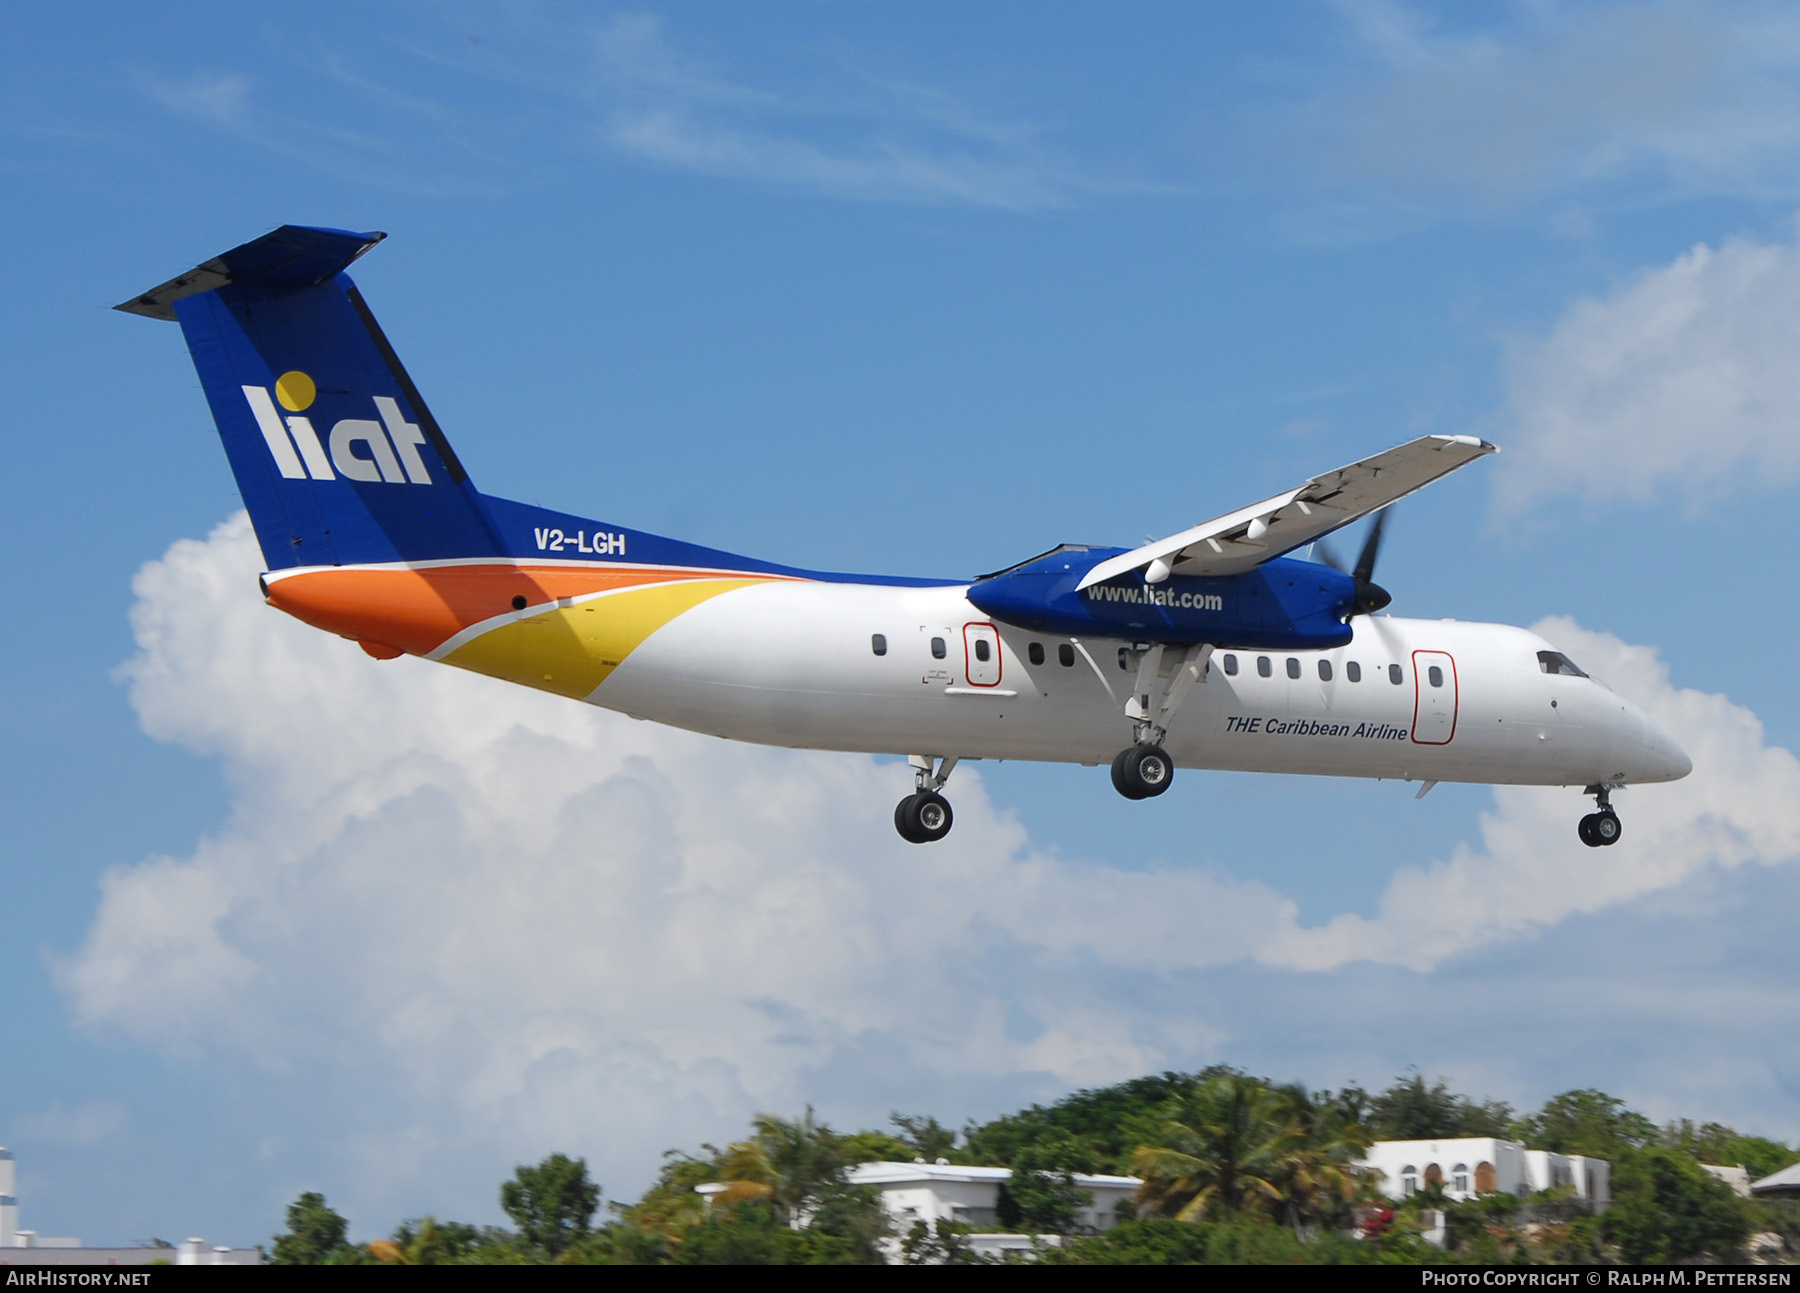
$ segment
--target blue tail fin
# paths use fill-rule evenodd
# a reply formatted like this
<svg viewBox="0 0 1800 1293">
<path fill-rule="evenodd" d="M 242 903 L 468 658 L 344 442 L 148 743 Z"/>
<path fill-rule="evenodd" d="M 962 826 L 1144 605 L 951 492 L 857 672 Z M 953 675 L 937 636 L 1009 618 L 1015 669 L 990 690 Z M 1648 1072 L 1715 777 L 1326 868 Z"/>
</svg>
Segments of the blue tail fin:
<svg viewBox="0 0 1800 1293">
<path fill-rule="evenodd" d="M 417 561 L 498 555 L 501 547 L 480 497 L 344 268 L 386 235 L 284 225 L 116 308 L 180 323 L 269 568 Z"/>
</svg>

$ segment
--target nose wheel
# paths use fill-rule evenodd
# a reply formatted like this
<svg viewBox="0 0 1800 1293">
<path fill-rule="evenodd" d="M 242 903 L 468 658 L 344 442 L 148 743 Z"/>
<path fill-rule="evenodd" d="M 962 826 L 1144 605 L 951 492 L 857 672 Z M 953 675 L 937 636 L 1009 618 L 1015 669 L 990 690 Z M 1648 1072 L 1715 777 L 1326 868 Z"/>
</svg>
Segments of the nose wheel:
<svg viewBox="0 0 1800 1293">
<path fill-rule="evenodd" d="M 1175 765 L 1161 743 L 1174 716 L 1194 685 L 1206 679 L 1213 646 L 1205 643 L 1180 646 L 1146 643 L 1127 647 L 1122 658 L 1138 663 L 1134 691 L 1125 706 L 1125 715 L 1133 724 L 1134 744 L 1118 753 L 1110 770 L 1115 789 L 1126 799 L 1141 800 L 1161 795 L 1171 786 Z"/>
<path fill-rule="evenodd" d="M 1578 836 L 1587 847 L 1605 847 L 1616 843 L 1622 837 L 1622 825 L 1619 818 L 1610 805 L 1610 786 L 1599 785 L 1589 788 L 1588 793 L 1595 794 L 1598 811 L 1584 816 L 1578 824 Z"/>
<path fill-rule="evenodd" d="M 933 843 L 945 837 L 949 832 L 953 823 L 953 814 L 949 803 L 940 795 L 931 791 L 920 791 L 901 800 L 895 810 L 895 827 L 903 839 L 912 844 Z"/>
<path fill-rule="evenodd" d="M 1578 834 L 1583 843 L 1590 847 L 1603 847 L 1616 843 L 1622 834 L 1622 825 L 1616 814 L 1610 811 L 1585 815 L 1578 824 Z"/>
<path fill-rule="evenodd" d="M 1160 745 L 1143 743 L 1122 749 L 1112 762 L 1112 779 L 1116 790 L 1127 799 L 1138 800 L 1155 797 L 1165 792 L 1172 782 L 1174 767 L 1172 760 Z"/>
<path fill-rule="evenodd" d="M 900 801 L 895 810 L 894 820 L 897 833 L 910 844 L 933 843 L 947 836 L 953 824 L 953 812 L 947 800 L 939 792 L 959 759 L 955 757 L 911 756 L 909 760 L 915 770 L 916 792 Z"/>
</svg>

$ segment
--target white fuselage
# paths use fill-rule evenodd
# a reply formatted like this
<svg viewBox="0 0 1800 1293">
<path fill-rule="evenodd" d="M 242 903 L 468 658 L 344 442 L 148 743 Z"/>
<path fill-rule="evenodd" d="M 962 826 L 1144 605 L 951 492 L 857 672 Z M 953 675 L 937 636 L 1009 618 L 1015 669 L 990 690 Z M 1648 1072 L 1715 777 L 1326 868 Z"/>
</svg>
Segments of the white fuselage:
<svg viewBox="0 0 1800 1293">
<path fill-rule="evenodd" d="M 656 631 L 589 697 L 592 703 L 645 719 L 747 742 L 861 752 L 1103 764 L 1134 738 L 1125 707 L 1137 678 L 1117 639 L 1070 639 L 994 624 L 967 600 L 964 586 L 921 588 L 780 580 L 736 589 L 681 614 Z M 1687 756 L 1631 703 L 1590 678 L 1544 672 L 1537 654 L 1552 645 L 1523 629 L 1496 624 L 1356 617 L 1352 643 L 1330 651 L 1219 650 L 1169 724 L 1164 745 L 1179 767 L 1508 784 L 1587 785 L 1674 780 L 1691 768 Z"/>
</svg>

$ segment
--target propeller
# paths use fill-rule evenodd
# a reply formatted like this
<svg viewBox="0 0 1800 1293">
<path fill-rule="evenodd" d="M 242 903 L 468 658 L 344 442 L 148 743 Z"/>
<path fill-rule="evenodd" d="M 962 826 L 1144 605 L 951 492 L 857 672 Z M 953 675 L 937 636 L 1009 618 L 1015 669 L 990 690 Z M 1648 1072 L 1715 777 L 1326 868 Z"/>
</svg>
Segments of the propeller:
<svg viewBox="0 0 1800 1293">
<path fill-rule="evenodd" d="M 1391 594 L 1372 580 L 1373 569 L 1379 553 L 1390 508 L 1384 508 L 1377 512 L 1353 569 L 1347 571 L 1335 553 L 1323 539 L 1314 542 L 1314 552 L 1326 564 L 1342 573 L 1350 573 L 1355 585 L 1355 599 L 1348 616 L 1372 614 L 1385 608 L 1392 602 Z"/>
</svg>

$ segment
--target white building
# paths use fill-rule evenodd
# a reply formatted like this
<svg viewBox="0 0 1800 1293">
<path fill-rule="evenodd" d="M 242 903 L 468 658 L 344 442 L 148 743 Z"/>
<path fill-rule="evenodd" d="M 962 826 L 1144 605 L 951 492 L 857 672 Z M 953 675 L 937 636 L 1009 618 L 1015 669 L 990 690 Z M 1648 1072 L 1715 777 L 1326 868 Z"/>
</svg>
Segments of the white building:
<svg viewBox="0 0 1800 1293">
<path fill-rule="evenodd" d="M 1800 1197 L 1800 1162 L 1756 1181 L 1749 1187 L 1754 1197 Z"/>
<path fill-rule="evenodd" d="M 1741 1166 L 1701 1164 L 1702 1170 L 1728 1186 L 1740 1197 L 1747 1198 L 1752 1197 L 1751 1182 L 1747 1169 Z"/>
<path fill-rule="evenodd" d="M 849 1170 L 850 1183 L 879 1188 L 883 1203 L 901 1234 L 915 1221 L 951 1220 L 981 1229 L 995 1226 L 1000 1186 L 1013 1175 L 1009 1168 L 953 1165 L 941 1159 L 936 1163 L 873 1162 L 861 1164 Z M 1096 1233 L 1116 1225 L 1121 1201 L 1128 1204 L 1143 1181 L 1133 1176 L 1072 1174 L 1075 1186 L 1090 1195 L 1090 1203 L 1076 1214 L 1075 1233 Z"/>
<path fill-rule="evenodd" d="M 941 1158 L 936 1163 L 883 1161 L 859 1164 L 848 1171 L 849 1184 L 876 1188 L 897 1236 L 884 1242 L 891 1262 L 899 1259 L 900 1242 L 916 1222 L 948 1221 L 970 1226 L 978 1232 L 967 1236 L 972 1250 L 983 1257 L 1031 1249 L 1034 1235 L 995 1232 L 1000 1188 L 1013 1175 L 1010 1168 L 954 1165 Z M 1091 1197 L 1075 1216 L 1074 1233 L 1089 1234 L 1109 1229 L 1118 1222 L 1121 1202 L 1128 1205 L 1143 1181 L 1133 1177 L 1072 1173 L 1073 1184 Z M 709 1200 L 729 1187 L 711 1182 L 694 1188 Z M 1042 1241 L 1053 1246 L 1060 1241 L 1057 1236 L 1044 1236 Z"/>
<path fill-rule="evenodd" d="M 0 1250 L 20 1248 L 80 1248 L 80 1239 L 38 1236 L 34 1231 L 19 1229 L 19 1210 L 16 1194 L 16 1166 L 13 1153 L 0 1146 Z M 0 1261 L 8 1260 L 4 1254 L 0 1254 Z"/>
<path fill-rule="evenodd" d="M 1525 1148 L 1524 1143 L 1494 1138 L 1462 1138 L 1438 1140 L 1377 1141 L 1361 1162 L 1379 1173 L 1377 1187 L 1389 1197 L 1399 1201 L 1436 1185 L 1447 1199 L 1459 1202 L 1482 1195 L 1506 1192 L 1523 1198 L 1535 1192 L 1567 1186 L 1595 1211 L 1602 1211 L 1611 1203 L 1610 1164 L 1600 1159 Z"/>
<path fill-rule="evenodd" d="M 0 1265 L 145 1265 L 164 1262 L 176 1265 L 239 1265 L 260 1264 L 263 1258 L 259 1250 L 207 1245 L 203 1239 L 193 1237 L 174 1249 L 137 1246 L 130 1248 L 84 1248 L 78 1238 L 54 1238 L 37 1235 L 33 1230 L 20 1230 L 14 1155 L 0 1146 Z"/>
</svg>

